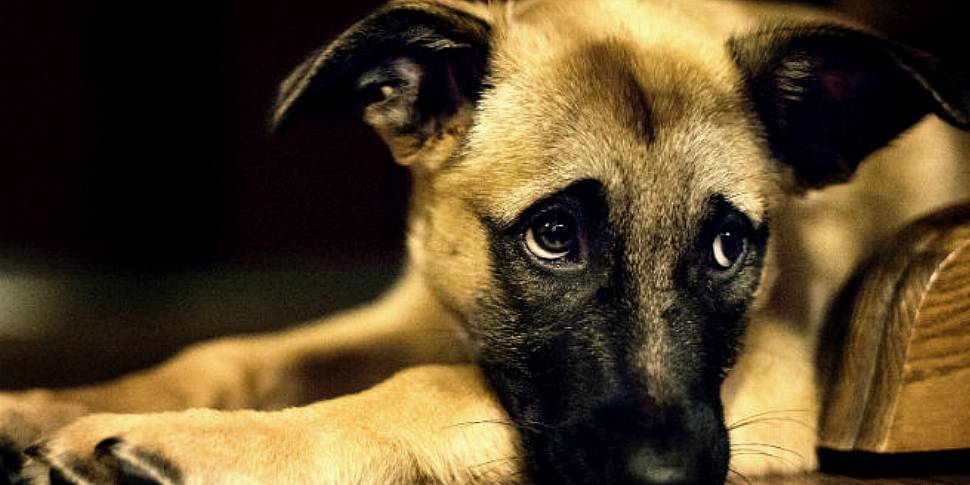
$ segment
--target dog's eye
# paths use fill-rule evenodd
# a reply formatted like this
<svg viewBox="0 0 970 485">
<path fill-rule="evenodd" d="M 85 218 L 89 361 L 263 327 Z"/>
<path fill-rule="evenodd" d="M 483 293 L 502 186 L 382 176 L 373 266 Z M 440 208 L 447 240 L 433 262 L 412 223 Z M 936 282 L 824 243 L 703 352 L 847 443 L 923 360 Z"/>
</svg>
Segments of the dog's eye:
<svg viewBox="0 0 970 485">
<path fill-rule="evenodd" d="M 577 220 L 570 213 L 564 210 L 553 210 L 545 213 L 536 218 L 528 228 L 525 234 L 525 244 L 529 251 L 537 257 L 546 260 L 557 260 L 565 257 L 576 251 L 580 240 Z"/>
<path fill-rule="evenodd" d="M 727 220 L 719 229 L 711 245 L 710 252 L 710 263 L 715 269 L 724 271 L 732 268 L 742 256 L 746 250 L 747 242 L 744 232 L 743 226 L 736 221 L 732 220 Z"/>
</svg>

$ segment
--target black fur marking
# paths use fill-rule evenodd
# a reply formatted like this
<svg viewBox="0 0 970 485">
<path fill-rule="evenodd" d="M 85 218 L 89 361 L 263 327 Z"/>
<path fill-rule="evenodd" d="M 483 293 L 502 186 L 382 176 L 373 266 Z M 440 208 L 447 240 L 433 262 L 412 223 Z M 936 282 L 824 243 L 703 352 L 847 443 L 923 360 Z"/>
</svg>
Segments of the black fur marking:
<svg viewBox="0 0 970 485">
<path fill-rule="evenodd" d="M 51 468 L 48 475 L 49 479 L 51 485 L 76 485 L 74 481 L 69 480 L 61 471 L 56 468 Z"/>
<path fill-rule="evenodd" d="M 87 457 L 83 458 L 73 457 L 67 457 L 56 460 L 61 463 L 51 463 L 52 472 L 56 470 L 60 473 L 64 470 L 68 470 L 73 475 L 89 483 L 103 483 L 110 478 L 102 467 L 96 462 Z M 62 475 L 61 479 L 68 480 L 67 475 Z"/>
<path fill-rule="evenodd" d="M 760 282 L 769 232 L 768 223 L 764 221 L 757 227 L 721 195 L 715 195 L 710 200 L 707 211 L 694 245 L 693 252 L 683 258 L 675 275 L 675 282 L 680 289 L 680 300 L 675 307 L 684 311 L 689 310 L 690 316 L 671 317 L 672 320 L 700 320 L 705 322 L 703 351 L 708 361 L 720 363 L 720 374 L 717 378 L 718 384 L 733 364 L 740 349 L 741 339 L 745 326 L 744 316 Z M 727 218 L 742 218 L 746 248 L 742 257 L 731 271 L 724 273 L 710 270 L 705 263 L 718 227 Z"/>
<path fill-rule="evenodd" d="M 16 446 L 12 440 L 5 437 L 0 437 L 0 485 L 11 485 L 17 482 L 18 478 L 23 466 L 23 460 Z"/>
<path fill-rule="evenodd" d="M 146 473 L 146 471 L 127 462 L 121 462 L 118 471 L 118 481 L 119 485 L 162 485 L 162 483 L 154 479 L 152 475 Z"/>
<path fill-rule="evenodd" d="M 0 480 L 6 476 L 18 474 L 21 470 L 23 465 L 23 461 L 20 454 L 17 450 L 16 444 L 11 439 L 4 437 L 0 437 L 0 471 L 5 472 L 0 474 Z"/>
<path fill-rule="evenodd" d="M 49 451 L 44 443 L 32 445 L 24 449 L 23 453 L 27 456 L 43 463 L 47 463 L 47 458 Z"/>
<path fill-rule="evenodd" d="M 770 147 L 777 158 L 795 167 L 798 180 L 807 187 L 817 187 L 848 180 L 862 159 L 875 150 L 883 146 L 929 113 L 934 112 L 954 125 L 965 128 L 970 127 L 970 92 L 956 75 L 948 75 L 935 59 L 924 53 L 873 35 L 840 27 L 824 26 L 802 26 L 777 28 L 730 40 L 728 45 L 745 78 L 755 109 L 765 126 Z"/>
<path fill-rule="evenodd" d="M 484 222 L 489 229 L 496 294 L 483 296 L 471 325 L 480 343 L 479 361 L 489 381 L 521 433 L 529 473 L 537 484 L 640 483 L 668 479 L 691 483 L 713 483 L 725 480 L 728 450 L 719 390 L 743 326 L 742 316 L 758 282 L 767 229 L 765 225 L 748 230 L 749 245 L 740 268 L 730 279 L 712 280 L 707 273 L 685 268 L 696 265 L 700 244 L 710 244 L 708 227 L 737 210 L 716 196 L 698 227 L 677 229 L 693 235 L 677 245 L 682 255 L 675 260 L 657 262 L 679 267 L 674 283 L 652 287 L 651 275 L 632 274 L 626 258 L 629 250 L 624 234 L 635 221 L 611 221 L 601 183 L 584 180 L 526 210 L 517 223 L 507 228 Z M 551 206 L 569 208 L 583 226 L 590 252 L 582 267 L 550 268 L 533 260 L 522 246 L 521 233 L 534 216 Z M 646 339 L 644 319 L 655 319 L 667 329 L 666 381 L 676 395 L 657 400 L 640 361 Z M 641 291 L 669 292 L 668 308 L 642 308 Z"/>
</svg>

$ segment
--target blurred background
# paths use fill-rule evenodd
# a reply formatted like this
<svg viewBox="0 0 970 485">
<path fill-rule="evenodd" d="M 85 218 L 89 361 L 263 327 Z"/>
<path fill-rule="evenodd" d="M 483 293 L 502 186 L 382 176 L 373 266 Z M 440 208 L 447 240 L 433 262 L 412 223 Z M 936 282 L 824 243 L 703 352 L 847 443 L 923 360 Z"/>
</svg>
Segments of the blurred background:
<svg viewBox="0 0 970 485">
<path fill-rule="evenodd" d="M 307 320 L 376 296 L 400 272 L 407 172 L 393 163 L 375 135 L 354 117 L 335 122 L 305 122 L 282 136 L 269 136 L 266 126 L 277 83 L 310 52 L 382 2 L 227 1 L 5 0 L 0 8 L 0 388 L 78 384 L 155 363 L 191 341 L 231 333 L 267 330 Z M 928 50 L 953 63 L 967 65 L 958 0 L 818 1 L 865 20 L 898 39 Z"/>
</svg>

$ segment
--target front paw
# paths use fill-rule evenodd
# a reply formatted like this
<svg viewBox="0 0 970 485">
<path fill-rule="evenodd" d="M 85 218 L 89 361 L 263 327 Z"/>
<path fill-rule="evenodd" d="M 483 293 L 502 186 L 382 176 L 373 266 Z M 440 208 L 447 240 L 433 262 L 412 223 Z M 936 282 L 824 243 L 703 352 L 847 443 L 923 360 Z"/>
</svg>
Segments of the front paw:
<svg viewBox="0 0 970 485">
<path fill-rule="evenodd" d="M 51 485 L 68 484 L 161 484 L 212 483 L 205 479 L 205 467 L 231 469 L 235 460 L 246 460 L 245 456 L 226 456 L 227 443 L 234 438 L 232 429 L 220 428 L 220 413 L 206 410 L 140 415 L 96 414 L 84 417 L 61 429 L 51 438 L 28 448 L 25 452 L 34 464 L 44 467 Z M 185 470 L 196 472 L 187 480 Z M 200 464 L 204 473 L 198 473 Z"/>
<path fill-rule="evenodd" d="M 404 467 L 393 464 L 394 459 L 406 456 L 365 435 L 350 435 L 310 424 L 306 417 L 296 412 L 263 413 L 252 411 L 221 412 L 210 410 L 190 410 L 185 412 L 136 415 L 97 414 L 84 417 L 61 429 L 51 439 L 27 449 L 33 463 L 44 467 L 52 485 L 65 484 L 270 484 L 277 483 L 366 484 L 415 483 L 408 480 L 385 480 L 379 476 L 384 466 L 399 471 Z"/>
<path fill-rule="evenodd" d="M 91 453 L 73 453 L 45 443 L 32 446 L 24 450 L 27 455 L 48 470 L 47 477 L 51 485 L 68 484 L 93 484 L 110 483 L 146 485 L 151 484 L 182 484 L 181 470 L 163 456 L 132 445 L 119 438 L 114 437 L 104 439 L 97 443 Z"/>
<path fill-rule="evenodd" d="M 44 438 L 63 426 L 88 412 L 85 407 L 77 404 L 60 402 L 53 399 L 47 391 L 31 391 L 18 393 L 0 393 L 0 485 L 26 483 L 25 470 L 26 457 L 22 452 L 27 446 Z"/>
</svg>

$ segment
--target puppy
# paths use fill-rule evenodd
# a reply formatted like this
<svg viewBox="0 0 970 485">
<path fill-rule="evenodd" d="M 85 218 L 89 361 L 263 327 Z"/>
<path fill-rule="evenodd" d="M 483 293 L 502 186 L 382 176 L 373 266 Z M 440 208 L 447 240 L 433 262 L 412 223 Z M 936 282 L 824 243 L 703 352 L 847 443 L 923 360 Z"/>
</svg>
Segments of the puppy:
<svg viewBox="0 0 970 485">
<path fill-rule="evenodd" d="M 945 124 L 970 127 L 968 94 L 927 55 L 816 13 L 716 1 L 550 0 L 478 3 L 444 0 L 393 1 L 355 25 L 300 66 L 282 85 L 272 123 L 279 130 L 303 117 L 341 115 L 357 104 L 399 162 L 413 170 L 405 276 L 384 298 L 365 307 L 281 334 L 234 338 L 192 347 L 159 368 L 88 388 L 7 394 L 0 401 L 0 424 L 7 481 L 45 474 L 55 483 L 361 483 L 716 484 L 730 477 L 813 469 L 816 420 L 819 398 L 814 355 L 826 305 L 864 253 L 908 218 L 967 193 L 967 171 L 956 166 L 968 142 Z M 906 131 L 896 148 L 859 163 Z"/>
</svg>

